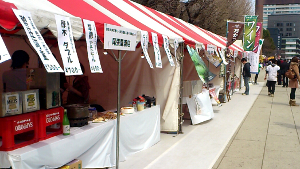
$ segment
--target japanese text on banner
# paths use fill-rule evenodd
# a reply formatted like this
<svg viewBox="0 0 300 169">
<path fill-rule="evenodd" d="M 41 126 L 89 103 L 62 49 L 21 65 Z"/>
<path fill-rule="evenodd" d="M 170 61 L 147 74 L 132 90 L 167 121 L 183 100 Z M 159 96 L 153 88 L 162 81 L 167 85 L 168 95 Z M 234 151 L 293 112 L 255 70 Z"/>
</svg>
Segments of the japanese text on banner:
<svg viewBox="0 0 300 169">
<path fill-rule="evenodd" d="M 94 21 L 91 21 L 83 19 L 84 23 L 86 39 L 87 46 L 88 56 L 90 67 L 91 72 L 94 73 L 103 73 L 103 72 L 100 61 L 97 48 L 97 33 Z"/>
<path fill-rule="evenodd" d="M 158 38 L 157 34 L 152 32 L 152 38 L 154 51 L 155 55 L 156 67 L 158 68 L 162 68 L 161 54 L 160 51 L 158 42 Z"/>
<path fill-rule="evenodd" d="M 11 59 L 10 55 L 8 51 L 2 38 L 1 33 L 0 36 L 0 63 L 4 62 L 10 59 Z"/>
<path fill-rule="evenodd" d="M 161 35 L 163 36 L 164 46 L 165 51 L 169 60 L 171 66 L 175 66 L 172 56 L 170 52 L 169 45 L 169 40 L 167 36 L 165 35 Z"/>
<path fill-rule="evenodd" d="M 148 45 L 149 41 L 148 32 L 146 31 L 141 31 L 141 44 L 144 55 L 145 56 L 148 63 L 151 69 L 152 67 L 153 69 L 153 65 L 150 59 L 148 52 Z"/>
<path fill-rule="evenodd" d="M 257 16 L 245 16 L 244 34 L 243 45 L 245 51 L 253 51 L 254 47 L 255 41 L 256 30 Z"/>
<path fill-rule="evenodd" d="M 258 53 L 259 42 L 261 34 L 262 28 L 262 22 L 258 22 L 256 26 L 256 30 L 255 43 L 254 47 L 253 52 Z"/>
<path fill-rule="evenodd" d="M 13 9 L 14 12 L 16 16 L 24 28 L 25 31 L 31 44 L 34 48 L 38 54 L 47 72 L 63 72 L 62 68 L 60 66 L 57 61 L 54 57 L 48 46 L 45 42 L 39 31 L 36 27 L 32 19 L 30 12 L 26 11 Z"/>
<path fill-rule="evenodd" d="M 65 75 L 67 76 L 74 75 L 83 75 L 80 65 L 76 50 L 71 27 L 71 23 L 69 17 L 59 16 L 61 15 L 55 15 L 56 22 L 58 34 L 58 42 L 60 53 L 61 54 L 64 66 Z"/>
</svg>

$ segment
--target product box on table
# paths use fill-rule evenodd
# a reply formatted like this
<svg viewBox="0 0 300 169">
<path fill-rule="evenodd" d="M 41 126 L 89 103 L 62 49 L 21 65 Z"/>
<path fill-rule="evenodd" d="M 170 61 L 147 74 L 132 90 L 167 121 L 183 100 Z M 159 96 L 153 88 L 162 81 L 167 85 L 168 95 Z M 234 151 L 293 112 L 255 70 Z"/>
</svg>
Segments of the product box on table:
<svg viewBox="0 0 300 169">
<path fill-rule="evenodd" d="M 58 169 L 82 169 L 82 161 L 77 159 L 74 160 L 63 166 Z"/>
<path fill-rule="evenodd" d="M 58 107 L 56 108 L 49 109 L 47 110 L 43 110 L 37 111 L 38 121 L 39 128 L 38 133 L 39 141 L 44 140 L 57 135 L 62 134 L 63 131 L 62 124 L 64 112 L 64 110 L 62 107 Z"/>
<path fill-rule="evenodd" d="M 5 92 L 7 93 L 2 93 L 2 108 L 0 112 L 0 117 L 2 117 L 14 115 L 21 114 L 22 112 L 22 94 L 19 92 Z"/>
<path fill-rule="evenodd" d="M 9 151 L 22 147 L 32 144 L 38 141 L 38 128 L 37 115 L 33 112 L 31 113 L 21 114 L 13 116 L 6 117 L 0 118 L 0 136 L 3 140 L 0 140 L 0 151 Z"/>
</svg>

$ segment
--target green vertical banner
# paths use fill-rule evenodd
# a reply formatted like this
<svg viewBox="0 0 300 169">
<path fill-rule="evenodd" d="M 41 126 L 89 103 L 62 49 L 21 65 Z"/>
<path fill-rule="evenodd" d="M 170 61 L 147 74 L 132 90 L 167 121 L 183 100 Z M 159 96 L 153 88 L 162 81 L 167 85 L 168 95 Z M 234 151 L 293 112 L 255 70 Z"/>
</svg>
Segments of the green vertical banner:
<svg viewBox="0 0 300 169">
<path fill-rule="evenodd" d="M 243 47 L 245 51 L 253 51 L 255 44 L 256 29 L 257 19 L 258 16 L 252 16 L 246 15 L 244 19 L 245 24 L 244 25 L 244 30 Z"/>
</svg>

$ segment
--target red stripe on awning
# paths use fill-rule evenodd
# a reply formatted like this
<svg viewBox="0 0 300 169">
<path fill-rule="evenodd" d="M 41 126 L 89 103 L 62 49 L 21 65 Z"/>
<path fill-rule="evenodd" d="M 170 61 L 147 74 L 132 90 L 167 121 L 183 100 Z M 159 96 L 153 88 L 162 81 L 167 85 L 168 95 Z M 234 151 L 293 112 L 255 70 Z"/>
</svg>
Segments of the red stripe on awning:
<svg viewBox="0 0 300 169">
<path fill-rule="evenodd" d="M 13 8 L 17 9 L 17 8 L 14 4 L 2 1 L 3 0 L 0 0 L 0 26 L 7 30 L 13 30 L 19 23 L 19 22 L 14 13 L 12 9 Z"/>
</svg>

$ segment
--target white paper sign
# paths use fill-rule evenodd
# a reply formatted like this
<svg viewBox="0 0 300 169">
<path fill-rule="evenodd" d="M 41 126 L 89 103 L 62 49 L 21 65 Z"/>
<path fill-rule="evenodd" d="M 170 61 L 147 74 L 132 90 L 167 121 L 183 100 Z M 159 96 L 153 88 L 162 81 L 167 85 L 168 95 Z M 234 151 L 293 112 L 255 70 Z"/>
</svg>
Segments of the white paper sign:
<svg viewBox="0 0 300 169">
<path fill-rule="evenodd" d="M 149 41 L 148 32 L 146 31 L 141 31 L 141 45 L 143 50 L 144 56 L 145 56 L 148 63 L 151 69 L 152 67 L 153 69 L 153 65 L 150 59 L 148 52 L 148 45 Z"/>
<path fill-rule="evenodd" d="M 165 51 L 169 60 L 171 66 L 175 66 L 172 56 L 170 52 L 169 45 L 169 40 L 167 36 L 165 35 L 161 35 L 163 36 L 164 46 Z"/>
<path fill-rule="evenodd" d="M 36 27 L 32 19 L 30 12 L 26 11 L 13 9 L 14 12 L 16 16 L 24 28 L 25 31 L 31 44 L 34 48 L 38 54 L 47 72 L 63 72 L 62 68 L 54 57 L 51 51 L 48 46 L 45 42 L 42 36 L 39 31 Z"/>
<path fill-rule="evenodd" d="M 59 16 L 61 15 L 55 15 L 56 22 L 58 35 L 58 44 L 61 56 L 63 61 L 65 74 L 66 76 L 75 75 L 83 75 L 80 65 L 78 57 L 76 50 L 74 41 L 71 27 L 71 23 L 69 17 Z"/>
<path fill-rule="evenodd" d="M 157 34 L 152 32 L 152 38 L 154 51 L 155 55 L 156 67 L 158 68 L 162 68 L 162 66 L 161 55 L 159 46 L 158 42 L 158 38 Z"/>
<path fill-rule="evenodd" d="M 179 64 L 177 56 L 177 50 L 179 46 L 178 39 L 179 38 L 175 38 L 174 41 L 174 56 L 177 64 L 179 67 Z"/>
<path fill-rule="evenodd" d="M 137 31 L 135 30 L 130 29 L 118 26 L 107 24 L 105 24 L 104 27 L 104 49 L 126 50 L 129 51 L 135 51 Z"/>
<path fill-rule="evenodd" d="M 101 66 L 99 57 L 97 47 L 97 33 L 94 21 L 91 21 L 83 19 L 85 30 L 86 39 L 88 55 L 90 67 L 91 73 L 103 73 L 102 67 Z"/>
<path fill-rule="evenodd" d="M 10 59 L 11 59 L 10 55 L 3 40 L 1 36 L 1 33 L 0 36 L 0 63 L 4 62 Z"/>
<path fill-rule="evenodd" d="M 27 93 L 29 94 L 25 94 L 25 103 L 22 104 L 25 104 L 25 108 L 27 111 L 32 110 L 36 110 L 37 108 L 37 100 L 36 93 Z"/>
<path fill-rule="evenodd" d="M 234 50 L 234 55 L 233 55 L 235 59 L 238 55 L 238 51 L 236 50 Z"/>
</svg>

